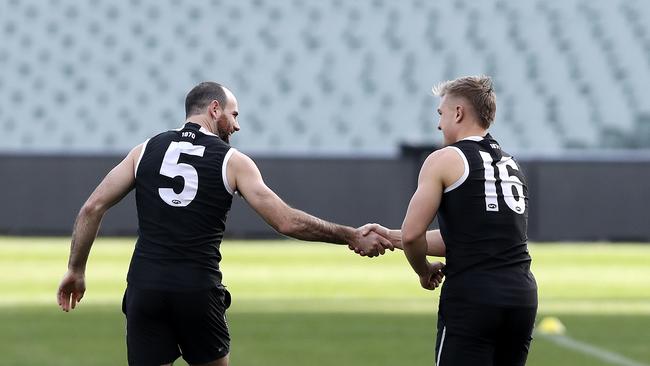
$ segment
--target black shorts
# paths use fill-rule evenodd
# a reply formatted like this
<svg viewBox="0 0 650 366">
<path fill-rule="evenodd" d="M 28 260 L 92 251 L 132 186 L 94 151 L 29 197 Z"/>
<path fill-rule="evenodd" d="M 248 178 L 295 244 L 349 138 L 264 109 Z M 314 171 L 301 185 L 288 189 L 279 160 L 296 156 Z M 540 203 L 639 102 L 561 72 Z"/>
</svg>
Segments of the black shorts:
<svg viewBox="0 0 650 366">
<path fill-rule="evenodd" d="M 158 365 L 170 363 L 182 355 L 183 359 L 190 364 L 202 364 L 222 358 L 230 352 L 230 338 L 225 313 L 230 304 L 230 295 L 225 288 L 216 288 L 194 292 L 182 292 L 140 289 L 129 285 L 124 295 L 122 306 L 127 322 L 127 344 L 129 365 Z"/>
<path fill-rule="evenodd" d="M 485 305 L 456 301 L 441 301 L 439 309 L 436 349 L 436 366 L 521 366 L 525 365 L 532 337 L 537 307 L 505 307 Z"/>
</svg>

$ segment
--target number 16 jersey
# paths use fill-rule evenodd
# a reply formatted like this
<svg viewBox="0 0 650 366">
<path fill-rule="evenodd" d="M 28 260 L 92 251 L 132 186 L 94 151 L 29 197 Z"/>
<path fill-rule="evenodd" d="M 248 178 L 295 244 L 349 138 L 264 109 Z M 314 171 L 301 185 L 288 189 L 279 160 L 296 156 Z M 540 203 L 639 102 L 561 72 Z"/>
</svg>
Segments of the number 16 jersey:
<svg viewBox="0 0 650 366">
<path fill-rule="evenodd" d="M 512 157 L 501 150 L 500 145 L 489 134 L 484 137 L 469 137 L 449 146 L 463 158 L 464 174 L 453 184 L 445 189 L 438 212 L 438 221 L 442 237 L 446 246 L 446 278 L 441 295 L 441 301 L 446 299 L 504 306 L 535 306 L 537 302 L 537 286 L 530 269 L 531 259 L 527 247 L 528 195 L 525 177 Z"/>
<path fill-rule="evenodd" d="M 194 291 L 221 286 L 222 275 L 219 269 L 219 263 L 221 259 L 220 246 L 226 224 L 226 219 L 232 203 L 232 191 L 228 185 L 226 174 L 227 162 L 234 150 L 220 138 L 196 124 L 189 122 L 181 129 L 164 132 L 153 137 L 145 142 L 135 172 L 135 191 L 138 216 L 138 238 L 132 258 L 127 279 L 130 285 L 140 288 L 179 291 Z"/>
</svg>

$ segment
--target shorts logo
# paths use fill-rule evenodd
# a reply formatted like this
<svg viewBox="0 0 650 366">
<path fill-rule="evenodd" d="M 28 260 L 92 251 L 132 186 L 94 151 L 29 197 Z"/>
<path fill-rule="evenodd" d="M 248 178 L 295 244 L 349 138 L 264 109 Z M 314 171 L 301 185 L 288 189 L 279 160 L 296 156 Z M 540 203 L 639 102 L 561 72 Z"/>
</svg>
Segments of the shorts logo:
<svg viewBox="0 0 650 366">
<path fill-rule="evenodd" d="M 176 199 L 173 199 L 172 202 L 174 204 L 181 204 L 181 201 Z"/>
</svg>

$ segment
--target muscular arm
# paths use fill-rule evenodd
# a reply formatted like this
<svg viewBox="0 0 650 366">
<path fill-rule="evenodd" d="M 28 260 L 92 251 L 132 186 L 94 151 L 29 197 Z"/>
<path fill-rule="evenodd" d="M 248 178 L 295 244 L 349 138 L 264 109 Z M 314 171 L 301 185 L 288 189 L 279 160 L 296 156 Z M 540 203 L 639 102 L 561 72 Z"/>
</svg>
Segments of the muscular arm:
<svg viewBox="0 0 650 366">
<path fill-rule="evenodd" d="M 427 249 L 426 253 L 428 256 L 445 257 L 446 247 L 443 239 L 440 233 L 439 229 L 427 231 L 425 236 L 427 244 Z M 402 235 L 401 230 L 396 230 L 388 230 L 387 234 L 393 243 L 396 248 L 403 249 L 403 244 L 401 238 Z M 373 231 L 377 231 L 374 228 Z"/>
<path fill-rule="evenodd" d="M 394 247 L 403 250 L 402 233 L 400 229 L 388 229 L 378 224 L 367 224 L 362 227 L 362 233 L 365 235 L 372 231 L 376 232 L 381 235 L 390 240 Z M 445 257 L 446 249 L 444 241 L 439 230 L 430 230 L 426 232 L 427 251 L 426 255 L 430 256 Z"/>
<path fill-rule="evenodd" d="M 91 246 L 96 237 L 103 216 L 107 210 L 121 200 L 134 187 L 135 181 L 134 173 L 135 161 L 141 150 L 141 145 L 131 151 L 126 158 L 110 171 L 90 196 L 81 209 L 75 221 L 72 238 L 68 267 L 70 271 L 84 273 Z"/>
<path fill-rule="evenodd" d="M 427 250 L 427 256 L 445 257 L 446 251 L 446 247 L 443 239 L 439 230 L 431 230 L 426 232 Z"/>
<path fill-rule="evenodd" d="M 402 228 L 402 234 L 403 248 L 409 262 L 418 275 L 426 274 L 428 261 L 426 259 L 426 254 L 445 255 L 445 247 L 439 230 L 427 231 L 428 226 L 433 220 L 439 207 L 445 187 L 449 186 L 463 174 L 463 165 L 457 153 L 450 149 L 442 149 L 431 154 L 426 160 L 422 167 L 418 181 L 418 187 L 410 202 Z"/>
<path fill-rule="evenodd" d="M 85 271 L 88 258 L 92 245 L 95 239 L 102 219 L 105 212 L 124 197 L 134 187 L 135 181 L 134 169 L 136 160 L 143 146 L 139 145 L 130 152 L 124 160 L 111 170 L 90 196 L 81 209 L 74 224 L 68 266 L 68 270 L 61 281 L 57 293 L 57 300 L 60 307 L 66 312 L 75 308 L 76 303 L 80 301 L 85 292 Z"/>
<path fill-rule="evenodd" d="M 433 220 L 439 206 L 444 188 L 435 163 L 435 155 L 431 156 L 425 162 L 421 170 L 418 182 L 418 187 L 411 200 L 402 227 L 402 234 L 403 248 L 406 256 L 411 266 L 416 273 L 421 276 L 425 275 L 428 270 L 428 262 L 426 258 L 428 247 L 426 237 L 426 232 L 429 225 Z"/>
<path fill-rule="evenodd" d="M 261 173 L 253 161 L 248 156 L 236 151 L 228 161 L 227 172 L 229 185 L 240 193 L 251 207 L 272 227 L 280 233 L 300 240 L 311 241 L 319 241 L 337 244 L 357 243 L 366 240 L 359 231 L 351 227 L 331 223 L 291 207 L 281 199 L 264 183 Z M 367 239 L 379 240 L 387 247 L 393 247 L 388 241 L 377 236 Z M 383 253 L 383 247 L 379 251 Z"/>
</svg>

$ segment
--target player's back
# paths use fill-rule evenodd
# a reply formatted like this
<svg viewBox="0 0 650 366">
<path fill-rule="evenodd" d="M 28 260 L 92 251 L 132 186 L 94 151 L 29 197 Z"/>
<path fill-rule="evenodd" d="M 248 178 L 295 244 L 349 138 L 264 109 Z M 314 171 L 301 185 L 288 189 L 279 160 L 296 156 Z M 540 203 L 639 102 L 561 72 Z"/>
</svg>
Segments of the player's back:
<svg viewBox="0 0 650 366">
<path fill-rule="evenodd" d="M 136 200 L 139 224 L 139 234 L 128 275 L 129 284 L 143 288 L 171 290 L 197 290 L 220 286 L 222 276 L 218 266 L 221 256 L 219 249 L 225 228 L 226 218 L 232 202 L 232 197 L 225 174 L 227 161 L 233 150 L 218 137 L 196 124 L 188 123 L 181 129 L 164 132 L 153 137 L 145 143 L 136 170 Z"/>
<path fill-rule="evenodd" d="M 488 134 L 485 138 L 471 137 L 451 145 L 463 159 L 466 173 L 454 184 L 445 190 L 438 213 L 438 220 L 442 236 L 446 246 L 446 279 L 442 294 L 443 298 L 453 297 L 475 302 L 504 305 L 517 305 L 536 304 L 536 284 L 530 269 L 531 260 L 527 248 L 528 192 L 525 178 L 514 159 L 508 154 L 502 151 L 500 145 Z"/>
</svg>

